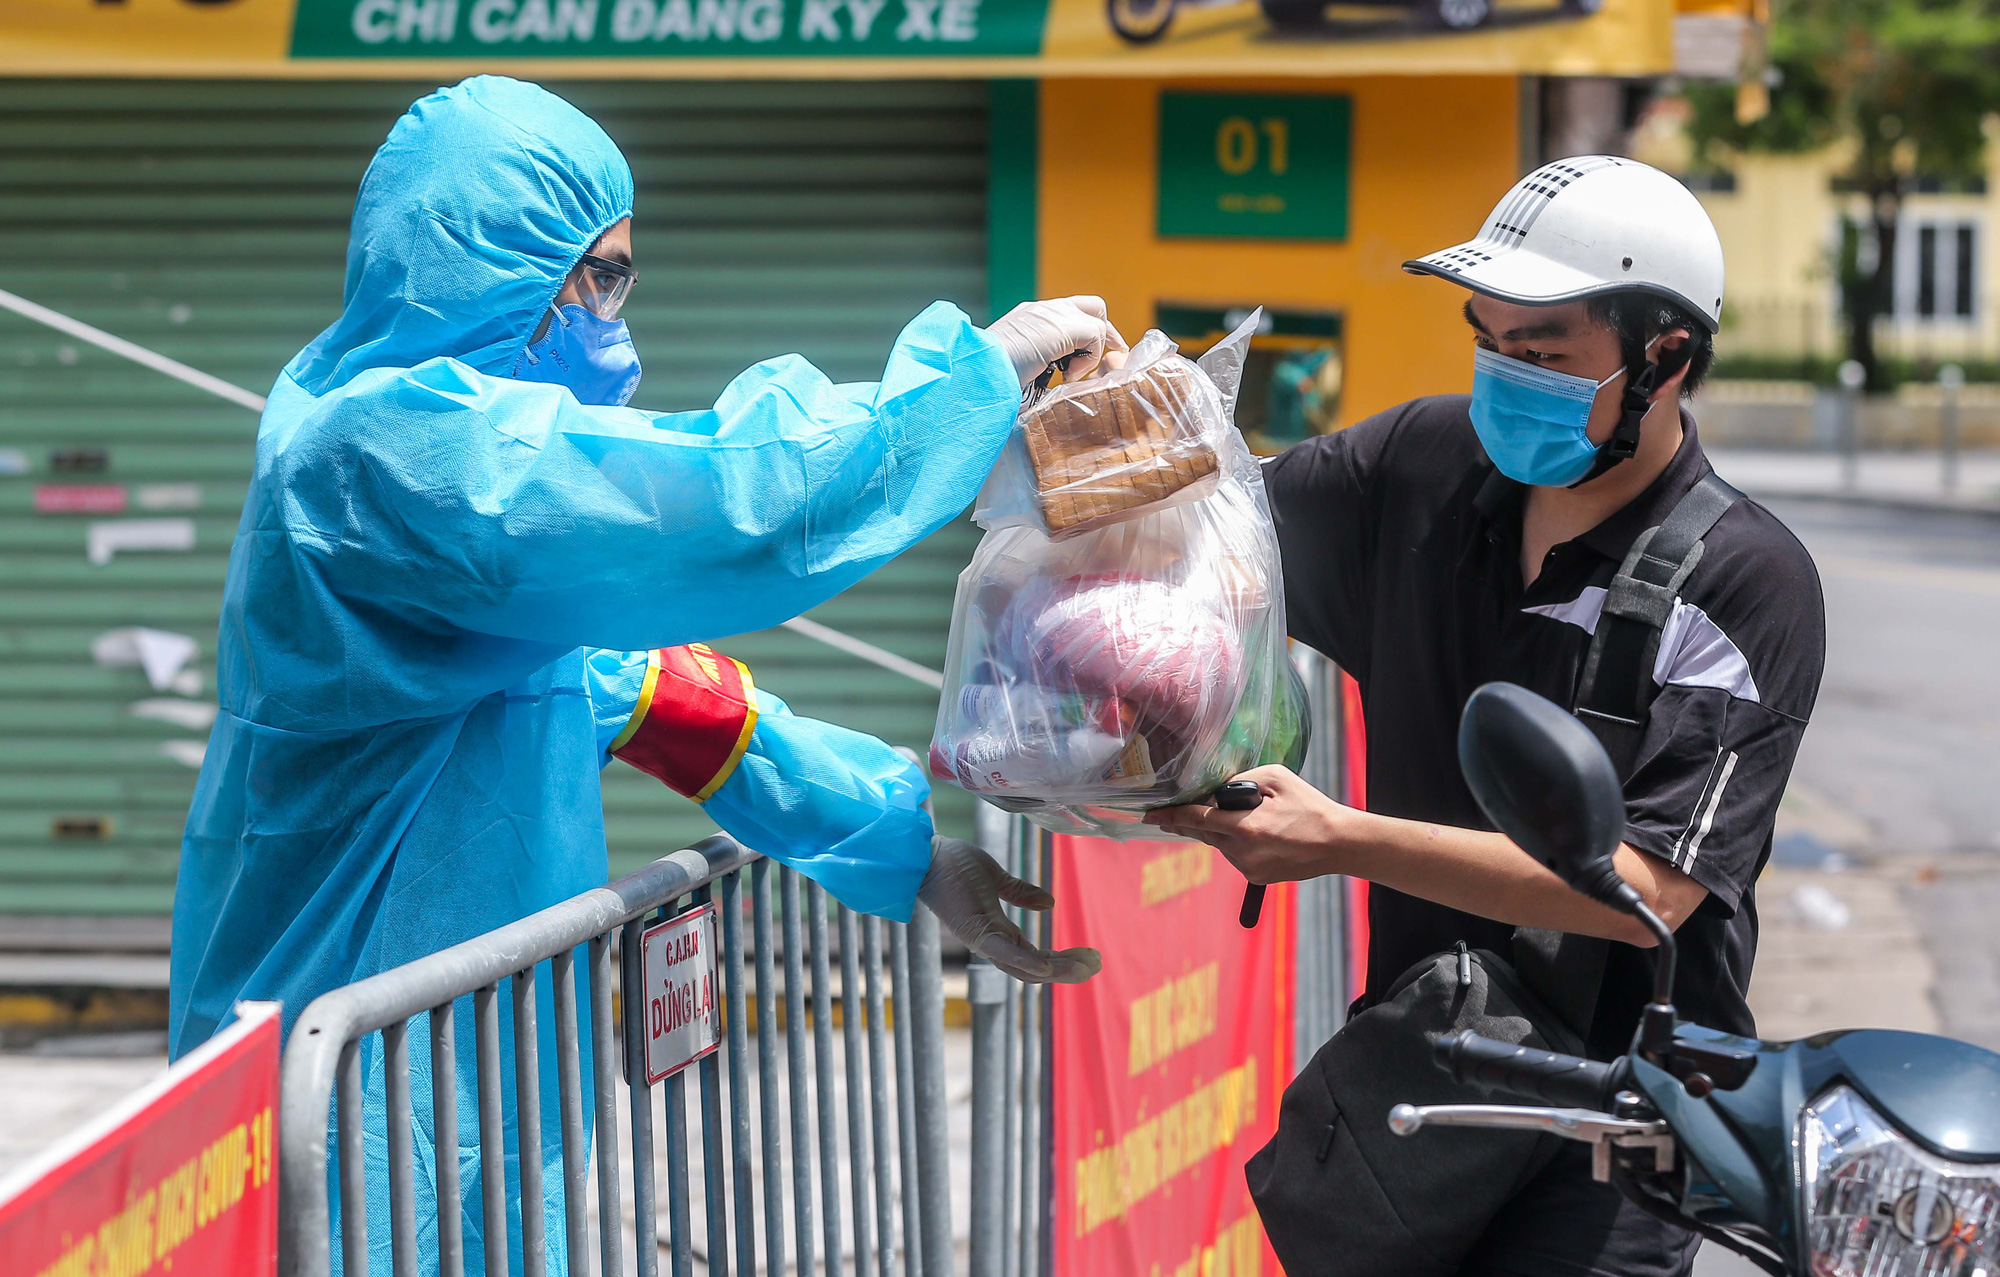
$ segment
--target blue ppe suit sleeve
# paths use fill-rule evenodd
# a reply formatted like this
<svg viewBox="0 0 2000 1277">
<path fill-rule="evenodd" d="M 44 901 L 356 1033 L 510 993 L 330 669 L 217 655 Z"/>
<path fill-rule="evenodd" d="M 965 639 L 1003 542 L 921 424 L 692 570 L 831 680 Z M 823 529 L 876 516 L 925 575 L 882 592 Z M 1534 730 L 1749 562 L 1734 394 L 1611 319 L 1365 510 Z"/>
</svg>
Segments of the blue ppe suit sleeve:
<svg viewBox="0 0 2000 1277">
<path fill-rule="evenodd" d="M 931 857 L 932 820 L 922 807 L 931 790 L 920 770 L 882 741 L 837 725 L 793 714 L 784 701 L 760 688 L 755 691 L 759 716 L 748 749 L 731 775 L 704 805 L 704 812 L 736 840 L 807 875 L 850 909 L 907 923 Z"/>
<path fill-rule="evenodd" d="M 582 405 L 564 388 L 485 375 L 452 358 L 363 372 L 313 405 L 283 450 L 287 529 L 306 568 L 352 605 L 373 606 L 425 624 L 566 647 L 645 649 L 772 627 L 833 596 L 961 512 L 977 493 L 1013 424 L 1019 384 L 1001 347 L 948 303 L 936 303 L 911 322 L 895 344 L 879 384 L 836 386 L 800 356 L 772 360 L 740 374 L 710 411 L 668 414 Z"/>
<path fill-rule="evenodd" d="M 585 652 L 587 685 L 596 733 L 599 770 L 612 762 L 611 745 L 629 724 L 638 707 L 649 665 L 652 650 L 622 651 L 591 649 Z"/>
</svg>

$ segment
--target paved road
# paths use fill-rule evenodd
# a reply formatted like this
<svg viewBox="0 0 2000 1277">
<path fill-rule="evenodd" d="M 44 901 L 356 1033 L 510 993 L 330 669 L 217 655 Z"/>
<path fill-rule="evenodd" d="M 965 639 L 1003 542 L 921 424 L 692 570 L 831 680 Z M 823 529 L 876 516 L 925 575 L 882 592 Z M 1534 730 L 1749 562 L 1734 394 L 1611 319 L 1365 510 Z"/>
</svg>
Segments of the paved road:
<svg viewBox="0 0 2000 1277">
<path fill-rule="evenodd" d="M 2000 850 L 2000 617 L 2000 520 L 1987 516 L 1856 508 L 1815 501 L 1774 501 L 1771 506 L 1803 540 L 1819 565 L 1826 596 L 1828 627 L 1827 672 L 1813 726 L 1805 735 L 1796 780 L 1861 824 L 1852 834 L 1872 856 L 1988 855 Z"/>
<path fill-rule="evenodd" d="M 119 1052 L 91 1058 L 0 1052 L 0 1123 L 0 1181 L 69 1136 L 119 1102 L 158 1077 L 166 1067 L 165 1055 L 127 1055 Z"/>
<path fill-rule="evenodd" d="M 1934 965 L 1932 999 L 1943 1031 L 2000 1049 L 2000 867 L 2000 612 L 2000 518 L 1992 514 L 1886 508 L 1795 497 L 1772 497 L 1766 503 L 1800 536 L 1819 566 L 1826 597 L 1828 640 L 1825 681 L 1780 818 L 1780 835 L 1804 833 L 1874 869 L 1876 895 L 1886 879 Z M 1812 468 L 1826 458 L 1721 452 L 1715 457 L 1719 472 L 1753 490 L 1800 492 L 1834 486 Z M 1851 999 L 1856 1022 L 1889 1022 L 1879 997 Z M 1836 1014 L 1842 1002 L 1839 982 L 1826 981 L 1813 994 Z M 1783 903 L 1768 881 L 1762 894 L 1767 916 L 1780 917 Z M 1936 499 L 1937 493 L 1912 491 L 1901 496 Z"/>
<path fill-rule="evenodd" d="M 1860 859 L 1905 872 L 1901 896 L 1936 964 L 1935 1000 L 1944 1032 L 2000 1049 L 2000 871 L 2000 642 L 2000 518 L 1859 508 L 1812 501 L 1777 501 L 1772 506 L 1802 538 L 1820 565 L 1828 611 L 1827 673 L 1815 719 L 1802 747 L 1790 805 L 1814 818 L 1825 838 Z"/>
</svg>

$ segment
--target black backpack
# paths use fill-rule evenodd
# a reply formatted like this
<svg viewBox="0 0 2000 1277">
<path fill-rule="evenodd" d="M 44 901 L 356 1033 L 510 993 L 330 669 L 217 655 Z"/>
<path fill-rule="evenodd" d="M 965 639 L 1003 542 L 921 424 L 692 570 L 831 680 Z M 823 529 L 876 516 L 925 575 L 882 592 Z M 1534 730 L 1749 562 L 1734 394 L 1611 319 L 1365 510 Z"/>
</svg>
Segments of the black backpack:
<svg viewBox="0 0 2000 1277">
<path fill-rule="evenodd" d="M 1499 1210 L 1554 1158 L 1559 1137 L 1529 1131 L 1455 1128 L 1449 1146 L 1393 1136 L 1387 1118 L 1394 1104 L 1515 1102 L 1516 1097 L 1458 1083 L 1432 1063 L 1432 1043 L 1443 1033 L 1468 1030 L 1506 1042 L 1570 1054 L 1583 1054 L 1608 953 L 1607 940 L 1519 927 L 1508 955 L 1458 947 L 1418 962 L 1329 1039 L 1282 1095 L 1277 1133 L 1246 1165 L 1246 1179 L 1273 1249 L 1289 1277 L 1451 1277 Z M 1651 677 L 1661 637 L 1683 585 L 1703 554 L 1702 538 L 1742 495 L 1712 473 L 1697 483 L 1662 523 L 1639 536 L 1611 584 L 1578 681 L 1573 712 L 1596 732 L 1622 777 L 1630 778 L 1655 690 Z"/>
</svg>

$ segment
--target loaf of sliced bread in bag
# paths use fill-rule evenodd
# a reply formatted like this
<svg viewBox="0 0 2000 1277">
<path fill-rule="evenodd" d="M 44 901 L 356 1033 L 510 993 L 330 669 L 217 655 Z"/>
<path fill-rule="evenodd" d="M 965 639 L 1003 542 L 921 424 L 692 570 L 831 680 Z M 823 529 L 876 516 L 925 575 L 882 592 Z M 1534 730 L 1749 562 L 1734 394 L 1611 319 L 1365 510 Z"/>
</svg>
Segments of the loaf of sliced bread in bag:
<svg viewBox="0 0 2000 1277">
<path fill-rule="evenodd" d="M 1169 358 L 1130 376 L 1113 375 L 1098 386 L 1087 382 L 1054 396 L 1021 419 L 1035 478 L 1042 515 L 1051 535 L 1081 531 L 1126 517 L 1139 508 L 1157 504 L 1218 472 L 1216 449 L 1204 438 L 1197 403 L 1199 372 L 1183 361 Z"/>
</svg>

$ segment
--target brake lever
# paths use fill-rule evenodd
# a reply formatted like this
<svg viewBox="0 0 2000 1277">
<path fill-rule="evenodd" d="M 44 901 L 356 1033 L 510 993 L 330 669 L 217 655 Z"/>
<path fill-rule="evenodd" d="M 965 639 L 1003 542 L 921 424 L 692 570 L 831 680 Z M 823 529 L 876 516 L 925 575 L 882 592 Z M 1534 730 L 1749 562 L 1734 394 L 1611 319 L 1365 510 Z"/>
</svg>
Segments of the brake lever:
<svg viewBox="0 0 2000 1277">
<path fill-rule="evenodd" d="M 1674 1165 L 1675 1139 L 1666 1121 L 1623 1118 L 1587 1109 L 1475 1104 L 1417 1106 L 1400 1103 L 1391 1109 L 1388 1120 L 1392 1133 L 1408 1137 L 1427 1126 L 1457 1126 L 1537 1131 L 1593 1145 L 1593 1177 L 1600 1182 L 1608 1182 L 1612 1148 L 1651 1150 L 1656 1172 L 1669 1173 Z"/>
<path fill-rule="evenodd" d="M 1461 1126 L 1542 1131 L 1582 1142 L 1592 1142 L 1607 1136 L 1653 1136 L 1668 1132 L 1665 1122 L 1623 1118 L 1589 1109 L 1483 1104 L 1412 1105 L 1399 1103 L 1391 1109 L 1388 1122 L 1395 1135 L 1408 1136 L 1427 1126 Z"/>
<path fill-rule="evenodd" d="M 1214 804 L 1219 810 L 1234 811 L 1251 811 L 1261 804 L 1262 792 L 1254 781 L 1234 780 L 1225 783 L 1218 788 L 1212 797 Z M 1239 915 L 1239 925 L 1245 929 L 1254 929 L 1259 923 L 1266 890 L 1265 884 L 1247 883 Z"/>
</svg>

